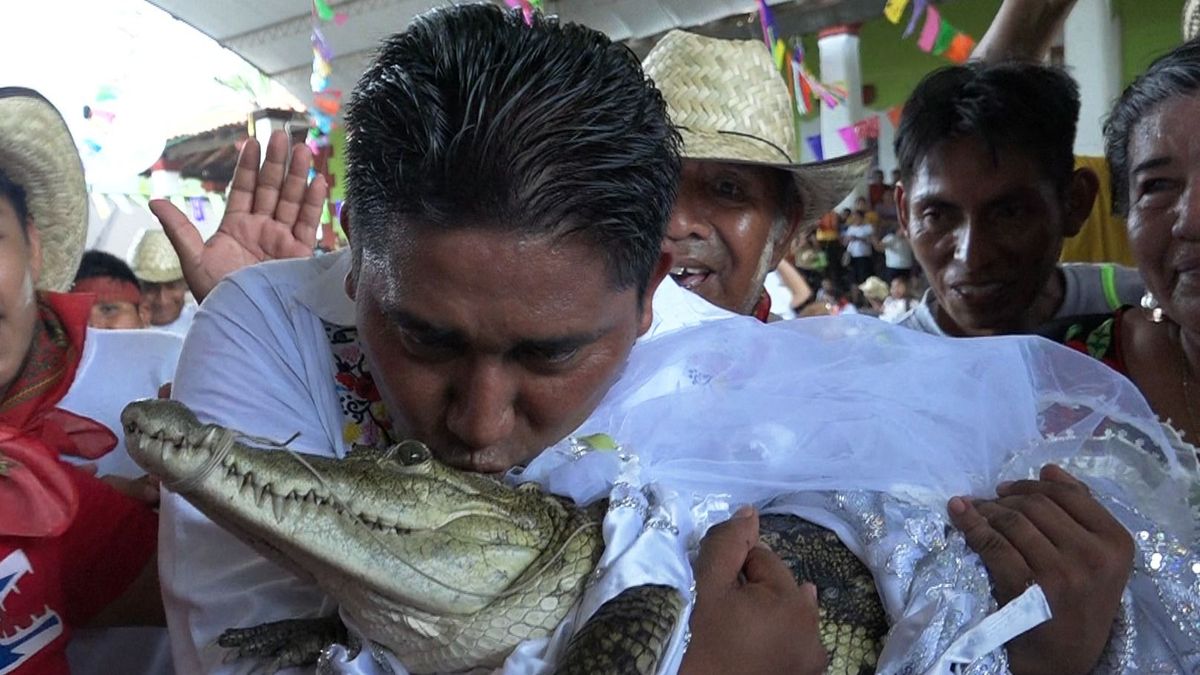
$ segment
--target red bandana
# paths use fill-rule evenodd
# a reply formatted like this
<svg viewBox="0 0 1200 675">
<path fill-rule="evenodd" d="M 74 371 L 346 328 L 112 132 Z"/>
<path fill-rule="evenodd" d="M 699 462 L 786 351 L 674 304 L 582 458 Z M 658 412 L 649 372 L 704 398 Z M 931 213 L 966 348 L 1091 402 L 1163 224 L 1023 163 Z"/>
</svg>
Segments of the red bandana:
<svg viewBox="0 0 1200 675">
<path fill-rule="evenodd" d="M 64 454 L 95 460 L 116 446 L 117 438 L 102 424 L 55 407 L 73 384 L 83 348 L 92 301 L 91 295 L 43 293 L 38 296 L 39 319 L 32 345 L 20 372 L 0 404 L 0 535 L 31 537 L 51 537 L 60 535 L 73 520 L 78 504 L 78 497 L 68 472 L 74 470 L 58 458 Z"/>
</svg>

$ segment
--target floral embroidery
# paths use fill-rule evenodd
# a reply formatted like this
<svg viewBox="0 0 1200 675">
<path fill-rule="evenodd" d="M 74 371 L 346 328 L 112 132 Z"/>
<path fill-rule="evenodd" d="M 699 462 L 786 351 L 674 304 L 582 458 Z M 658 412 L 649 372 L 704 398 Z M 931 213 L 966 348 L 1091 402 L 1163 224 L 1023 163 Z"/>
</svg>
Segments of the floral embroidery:
<svg viewBox="0 0 1200 675">
<path fill-rule="evenodd" d="M 343 437 L 348 445 L 380 446 L 392 443 L 392 425 L 358 343 L 356 328 L 322 322 L 332 350 L 335 367 L 334 380 L 344 420 Z"/>
</svg>

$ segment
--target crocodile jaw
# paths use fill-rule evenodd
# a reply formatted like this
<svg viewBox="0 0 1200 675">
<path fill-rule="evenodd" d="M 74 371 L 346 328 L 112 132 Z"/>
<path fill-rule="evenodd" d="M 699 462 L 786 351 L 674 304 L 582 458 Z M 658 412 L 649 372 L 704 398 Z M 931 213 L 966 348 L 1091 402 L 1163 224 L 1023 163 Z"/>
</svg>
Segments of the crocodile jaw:
<svg viewBox="0 0 1200 675">
<path fill-rule="evenodd" d="M 336 460 L 273 449 L 252 448 L 234 441 L 230 431 L 189 420 L 162 401 L 133 403 L 123 415 L 129 452 L 139 464 L 214 520 L 270 558 L 329 590 L 364 584 L 399 607 L 411 607 L 436 615 L 460 615 L 478 611 L 496 599 L 543 553 L 537 540 L 545 526 L 524 532 L 513 524 L 544 520 L 535 510 L 552 506 L 545 500 L 525 499 L 513 504 L 525 510 L 507 514 L 506 523 L 495 518 L 499 506 L 487 494 L 456 494 L 454 517 L 438 519 L 441 502 L 431 498 L 431 486 L 440 486 L 439 477 L 389 473 L 375 461 Z M 420 528 L 413 528 L 403 512 L 422 508 L 429 513 L 419 514 Z M 408 488 L 419 495 L 415 500 L 405 496 Z"/>
</svg>

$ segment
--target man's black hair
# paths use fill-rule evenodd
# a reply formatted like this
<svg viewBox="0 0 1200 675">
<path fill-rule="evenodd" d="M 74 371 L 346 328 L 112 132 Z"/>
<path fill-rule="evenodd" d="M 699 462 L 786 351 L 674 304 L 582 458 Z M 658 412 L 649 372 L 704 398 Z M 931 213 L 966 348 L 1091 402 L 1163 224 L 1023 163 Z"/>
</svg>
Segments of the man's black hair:
<svg viewBox="0 0 1200 675">
<path fill-rule="evenodd" d="M 141 284 L 128 264 L 116 256 L 99 250 L 89 250 L 83 254 L 80 265 L 74 279 L 76 283 L 85 279 L 100 277 L 110 278 L 131 283 L 139 289 Z"/>
<path fill-rule="evenodd" d="M 1080 107 L 1079 90 L 1074 80 L 1063 69 L 1022 61 L 1009 61 L 996 63 L 973 62 L 934 71 L 920 82 L 905 104 L 896 137 L 895 149 L 903 182 L 908 185 L 919 163 L 943 141 L 973 137 L 981 139 L 995 158 L 1004 150 L 1021 151 L 1034 159 L 1046 177 L 1052 179 L 1061 192 L 1067 189 L 1074 171 L 1074 144 Z"/>
<path fill-rule="evenodd" d="M 605 260 L 616 288 L 645 288 L 658 257 L 679 180 L 678 136 L 668 121 L 663 97 L 646 79 L 635 54 L 597 31 L 537 15 L 528 27 L 519 11 L 506 12 L 489 3 L 441 8 L 418 17 L 408 29 L 385 40 L 376 60 L 359 80 L 347 109 L 347 187 L 356 260 L 381 246 L 400 228 L 413 224 L 450 228 L 462 223 L 507 228 L 520 235 L 561 237 L 581 234 Z"/>
<path fill-rule="evenodd" d="M 1113 207 L 1118 214 L 1126 214 L 1129 207 L 1129 162 L 1128 149 L 1130 136 L 1138 122 L 1151 114 L 1158 105 L 1172 98 L 1200 95 L 1200 37 L 1187 42 L 1155 60 L 1145 72 L 1129 85 L 1118 100 L 1105 124 L 1104 131 L 1106 143 L 1105 152 L 1111 170 Z M 1195 132 L 1192 130 L 1176 130 L 1182 134 Z"/>
<path fill-rule="evenodd" d="M 23 187 L 12 179 L 0 168 L 0 198 L 8 201 L 12 207 L 20 223 L 23 232 L 27 230 L 29 222 L 29 216 L 26 193 Z"/>
</svg>

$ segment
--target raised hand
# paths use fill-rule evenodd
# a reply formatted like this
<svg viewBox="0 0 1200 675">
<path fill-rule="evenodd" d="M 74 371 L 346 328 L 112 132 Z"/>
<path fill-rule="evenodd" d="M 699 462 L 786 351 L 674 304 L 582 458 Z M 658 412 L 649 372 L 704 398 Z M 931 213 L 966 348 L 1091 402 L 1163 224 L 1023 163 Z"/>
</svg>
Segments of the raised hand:
<svg viewBox="0 0 1200 675">
<path fill-rule="evenodd" d="M 265 161 L 259 168 L 259 144 L 253 139 L 247 140 L 240 153 L 225 212 L 217 231 L 208 241 L 204 242 L 194 224 L 168 200 L 152 200 L 149 207 L 158 219 L 176 251 L 188 286 L 199 302 L 226 276 L 243 267 L 271 259 L 308 257 L 312 255 L 318 225 L 328 193 L 325 179 L 319 175 L 309 184 L 308 174 L 312 164 L 312 154 L 304 144 L 298 144 L 291 149 L 292 161 L 286 170 L 289 149 L 287 135 L 282 131 L 274 131 L 269 139 Z"/>
<path fill-rule="evenodd" d="M 948 508 L 952 522 L 964 533 L 968 545 L 980 555 L 992 579 L 995 597 L 1002 605 L 1020 594 L 1033 582 L 1040 584 L 1047 598 L 1054 618 L 1007 644 L 1011 670 L 1019 675 L 1089 673 L 1097 664 L 1108 640 L 1132 566 L 1134 546 L 1128 531 L 1090 495 L 1088 487 L 1057 466 L 1047 465 L 1040 471 L 1040 480 L 1024 480 L 999 485 L 996 499 L 972 501 L 958 497 L 951 500 Z"/>
<path fill-rule="evenodd" d="M 758 515 L 751 507 L 744 507 L 728 521 L 712 528 L 701 541 L 699 556 L 695 564 L 696 603 L 690 619 L 691 639 L 680 670 L 683 675 L 742 673 L 778 673 L 801 674 L 824 672 L 828 659 L 819 637 L 817 593 L 813 584 L 798 585 L 786 564 L 759 541 Z"/>
</svg>

